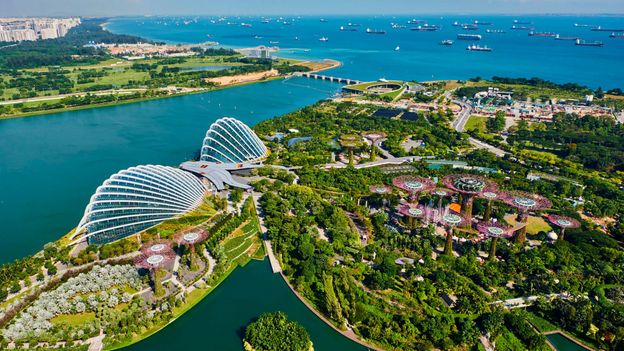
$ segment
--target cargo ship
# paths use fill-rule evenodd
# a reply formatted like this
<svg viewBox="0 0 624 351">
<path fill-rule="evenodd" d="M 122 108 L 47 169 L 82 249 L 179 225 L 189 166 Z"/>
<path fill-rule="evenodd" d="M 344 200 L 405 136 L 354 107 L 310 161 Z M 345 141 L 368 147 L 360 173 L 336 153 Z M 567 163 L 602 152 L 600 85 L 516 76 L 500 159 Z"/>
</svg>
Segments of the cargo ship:
<svg viewBox="0 0 624 351">
<path fill-rule="evenodd" d="M 623 39 L 624 39 L 624 34 L 621 34 L 613 32 L 609 35 L 610 38 Z"/>
<path fill-rule="evenodd" d="M 420 25 L 414 28 L 411 28 L 412 31 L 438 31 L 440 28 L 440 26 L 436 25 L 431 25 L 425 24 L 421 26 Z"/>
<path fill-rule="evenodd" d="M 368 34 L 386 34 L 386 31 L 380 30 L 375 30 L 368 28 L 366 30 L 367 35 Z"/>
<path fill-rule="evenodd" d="M 529 36 L 542 37 L 556 37 L 557 35 L 556 33 L 548 32 L 536 32 L 532 31 L 528 33 Z"/>
<path fill-rule="evenodd" d="M 391 23 L 391 27 L 395 29 L 406 28 L 407 26 L 397 23 Z"/>
<path fill-rule="evenodd" d="M 444 40 L 439 43 L 440 45 L 444 45 L 449 46 L 454 44 L 454 41 L 450 40 Z"/>
<path fill-rule="evenodd" d="M 603 28 L 600 26 L 589 29 L 592 31 L 605 32 L 624 32 L 624 29 L 605 28 Z"/>
<path fill-rule="evenodd" d="M 602 42 L 598 41 L 591 42 L 587 42 L 583 40 L 579 39 L 577 39 L 575 43 L 575 45 L 580 46 L 588 46 L 601 47 L 605 45 Z"/>
<path fill-rule="evenodd" d="M 465 24 L 467 25 L 463 25 L 462 28 L 464 30 L 479 30 L 479 27 L 477 25 L 471 24 Z"/>
<path fill-rule="evenodd" d="M 506 31 L 499 29 L 487 29 L 486 32 L 489 33 L 498 34 L 502 34 L 506 33 Z"/>
<path fill-rule="evenodd" d="M 514 20 L 513 19 L 513 24 L 526 25 L 531 25 L 534 23 L 529 21 Z"/>
<path fill-rule="evenodd" d="M 579 39 L 578 37 L 563 37 L 558 34 L 557 34 L 554 39 L 557 40 L 566 40 L 575 41 Z"/>
<path fill-rule="evenodd" d="M 420 20 L 412 19 L 407 21 L 408 24 L 418 24 L 426 22 L 426 20 Z"/>
<path fill-rule="evenodd" d="M 474 23 L 472 24 L 479 25 L 492 25 L 492 22 L 487 22 L 476 20 L 472 22 Z"/>
<path fill-rule="evenodd" d="M 358 30 L 355 28 L 353 28 L 341 26 L 340 29 L 340 31 L 345 31 L 354 32 Z"/>
<path fill-rule="evenodd" d="M 480 47 L 482 46 L 476 45 L 469 45 L 465 50 L 472 51 L 489 52 L 493 50 L 492 49 L 486 46 Z"/>
<path fill-rule="evenodd" d="M 457 39 L 460 40 L 481 40 L 482 38 L 482 36 L 478 34 L 457 34 Z"/>
<path fill-rule="evenodd" d="M 318 40 L 324 42 L 330 41 L 329 40 L 329 38 L 327 37 L 322 37 Z"/>
<path fill-rule="evenodd" d="M 524 30 L 533 31 L 536 29 L 532 27 L 520 26 L 513 25 L 511 28 L 513 30 Z"/>
</svg>

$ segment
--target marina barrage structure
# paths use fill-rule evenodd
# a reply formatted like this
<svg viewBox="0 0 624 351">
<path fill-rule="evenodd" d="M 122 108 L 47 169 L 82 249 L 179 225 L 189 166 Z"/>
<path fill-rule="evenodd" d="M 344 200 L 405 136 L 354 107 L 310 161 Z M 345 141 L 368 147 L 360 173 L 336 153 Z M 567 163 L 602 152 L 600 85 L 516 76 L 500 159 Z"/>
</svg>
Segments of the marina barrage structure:
<svg viewBox="0 0 624 351">
<path fill-rule="evenodd" d="M 497 184 L 489 179 L 481 176 L 469 174 L 452 174 L 444 177 L 442 181 L 445 186 L 462 195 L 461 212 L 462 216 L 467 220 L 464 224 L 471 227 L 473 213 L 472 209 L 473 207 L 474 196 L 480 196 L 485 192 L 494 192 L 498 190 Z"/>
<path fill-rule="evenodd" d="M 565 216 L 551 214 L 547 216 L 548 221 L 553 225 L 560 228 L 560 233 L 557 240 L 564 240 L 565 233 L 566 229 L 570 228 L 572 229 L 580 227 L 580 222 L 573 218 Z"/>
<path fill-rule="evenodd" d="M 493 223 L 487 222 L 481 222 L 477 224 L 477 229 L 482 236 L 488 237 L 493 239 L 490 245 L 490 250 L 489 254 L 488 259 L 491 260 L 496 258 L 496 251 L 497 245 L 499 238 L 508 238 L 513 235 L 510 227 L 500 223 Z"/>
<path fill-rule="evenodd" d="M 518 210 L 517 215 L 517 223 L 514 229 L 516 233 L 516 243 L 523 243 L 526 239 L 526 228 L 528 221 L 529 212 L 544 210 L 549 208 L 553 205 L 550 200 L 542 196 L 536 194 L 518 191 L 513 191 L 500 194 L 503 201 L 508 205 L 514 207 Z"/>
</svg>

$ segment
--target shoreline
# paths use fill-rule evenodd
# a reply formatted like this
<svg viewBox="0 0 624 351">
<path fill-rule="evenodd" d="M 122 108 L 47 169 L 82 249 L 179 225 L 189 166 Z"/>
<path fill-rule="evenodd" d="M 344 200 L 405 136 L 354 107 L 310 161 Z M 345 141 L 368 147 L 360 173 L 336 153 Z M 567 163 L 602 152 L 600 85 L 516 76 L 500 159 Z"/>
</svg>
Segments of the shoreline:
<svg viewBox="0 0 624 351">
<path fill-rule="evenodd" d="M 300 295 L 290 283 L 288 279 L 282 271 L 278 272 L 282 278 L 291 291 L 298 299 L 301 302 L 313 313 L 322 321 L 344 337 L 370 350 L 379 351 L 385 351 L 383 349 L 371 344 L 357 336 L 352 330 L 348 330 L 351 332 L 344 331 L 340 329 L 331 321 L 314 308 L 304 297 Z"/>
</svg>

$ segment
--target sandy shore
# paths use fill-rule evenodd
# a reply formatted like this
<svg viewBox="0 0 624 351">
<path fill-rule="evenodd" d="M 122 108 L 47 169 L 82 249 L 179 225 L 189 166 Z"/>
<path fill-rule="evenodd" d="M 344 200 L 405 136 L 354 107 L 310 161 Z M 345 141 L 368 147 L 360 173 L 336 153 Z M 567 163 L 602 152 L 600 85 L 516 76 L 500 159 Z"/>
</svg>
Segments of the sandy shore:
<svg viewBox="0 0 624 351">
<path fill-rule="evenodd" d="M 209 78 L 205 80 L 213 83 L 218 86 L 226 86 L 236 84 L 252 82 L 273 77 L 279 76 L 279 72 L 274 69 L 266 71 L 232 76 L 217 77 L 215 78 Z"/>
</svg>

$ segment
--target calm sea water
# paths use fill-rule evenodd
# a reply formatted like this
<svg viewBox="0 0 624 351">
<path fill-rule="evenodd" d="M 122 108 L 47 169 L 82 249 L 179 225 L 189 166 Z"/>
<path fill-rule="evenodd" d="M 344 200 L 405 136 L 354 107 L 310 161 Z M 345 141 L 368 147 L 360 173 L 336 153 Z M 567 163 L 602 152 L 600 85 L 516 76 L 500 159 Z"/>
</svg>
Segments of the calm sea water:
<svg viewBox="0 0 624 351">
<path fill-rule="evenodd" d="M 339 85 L 301 78 L 287 81 L 274 81 L 206 93 L 111 107 L 0 121 L 0 228 L 0 264 L 36 252 L 47 242 L 53 241 L 77 225 L 90 198 L 97 187 L 112 174 L 122 169 L 141 164 L 159 164 L 175 166 L 194 157 L 210 124 L 220 117 L 233 116 L 252 126 L 262 120 L 286 113 L 315 102 L 332 94 L 339 89 Z"/>
<path fill-rule="evenodd" d="M 621 65 L 624 60 L 624 39 L 609 39 L 610 32 L 593 32 L 587 27 L 573 25 L 601 26 L 605 28 L 624 28 L 624 17 L 598 17 L 542 16 L 533 17 L 483 16 L 464 17 L 460 16 L 415 16 L 431 24 L 443 26 L 438 32 L 418 32 L 409 30 L 417 25 L 406 24 L 411 17 L 325 17 L 326 22 L 321 22 L 318 17 L 284 18 L 291 26 L 275 21 L 263 24 L 260 18 L 232 17 L 222 22 L 210 23 L 218 17 L 177 18 L 159 17 L 119 18 L 111 21 L 107 27 L 114 32 L 133 34 L 160 41 L 189 43 L 216 41 L 228 47 L 246 47 L 259 45 L 278 46 L 283 49 L 278 55 L 295 58 L 334 58 L 345 64 L 331 73 L 336 75 L 365 80 L 373 80 L 381 77 L 407 80 L 462 79 L 478 76 L 539 77 L 559 82 L 578 82 L 595 88 L 599 86 L 605 88 L 624 87 L 624 70 Z M 535 27 L 535 31 L 559 33 L 563 37 L 580 37 L 587 41 L 603 41 L 605 47 L 587 47 L 575 46 L 573 41 L 557 41 L 552 38 L 528 37 L 528 31 L 510 29 L 514 19 L 533 23 L 519 26 Z M 476 43 L 494 48 L 492 52 L 470 52 L 464 49 L 473 42 L 456 40 L 458 33 L 481 34 L 484 38 Z M 493 23 L 473 32 L 453 26 L 453 22 L 467 23 L 476 20 Z M 340 31 L 341 26 L 348 28 L 348 23 L 359 24 L 356 32 Z M 365 34 L 366 28 L 387 31 L 385 35 Z M 438 43 L 445 39 L 455 39 L 455 46 L 443 46 Z M 485 29 L 503 29 L 505 34 L 488 34 Z M 391 28 L 391 22 L 402 24 L 408 28 Z M 318 41 L 323 36 L 330 40 L 325 42 Z M 251 27 L 241 26 L 242 22 L 251 24 Z"/>
</svg>

